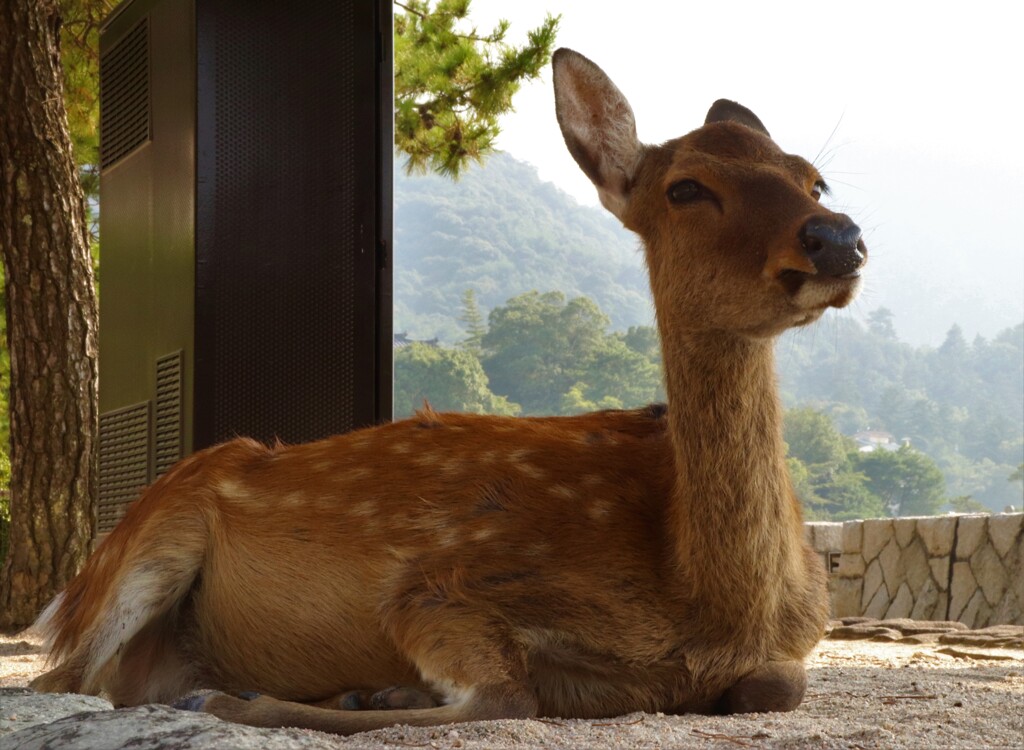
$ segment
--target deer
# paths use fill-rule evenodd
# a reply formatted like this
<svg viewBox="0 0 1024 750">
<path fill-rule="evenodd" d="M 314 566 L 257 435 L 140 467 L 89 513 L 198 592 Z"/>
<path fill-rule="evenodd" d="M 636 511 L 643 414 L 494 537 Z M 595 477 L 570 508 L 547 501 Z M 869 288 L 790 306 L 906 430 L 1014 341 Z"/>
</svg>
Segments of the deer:
<svg viewBox="0 0 1024 750">
<path fill-rule="evenodd" d="M 42 613 L 38 624 L 51 638 L 54 667 L 32 683 L 37 691 L 105 692 L 117 706 L 160 701 L 255 727 L 301 727 L 346 735 L 398 724 L 418 726 L 531 717 L 600 718 L 640 711 L 675 714 L 789 711 L 799 706 L 808 683 L 804 660 L 823 635 L 829 609 L 824 567 L 803 540 L 801 510 L 787 473 L 773 351 L 776 337 L 854 299 L 868 253 L 856 223 L 819 203 L 827 185 L 814 165 L 779 148 L 754 112 L 729 100 L 717 100 L 698 129 L 660 145 L 641 144 L 630 104 L 604 71 L 578 52 L 560 48 L 552 58 L 556 114 L 568 151 L 596 187 L 601 204 L 642 239 L 662 347 L 667 405 L 566 417 L 505 417 L 420 411 L 414 417 L 301 445 L 266 445 L 241 437 L 186 457 L 145 490 L 75 578 Z"/>
</svg>

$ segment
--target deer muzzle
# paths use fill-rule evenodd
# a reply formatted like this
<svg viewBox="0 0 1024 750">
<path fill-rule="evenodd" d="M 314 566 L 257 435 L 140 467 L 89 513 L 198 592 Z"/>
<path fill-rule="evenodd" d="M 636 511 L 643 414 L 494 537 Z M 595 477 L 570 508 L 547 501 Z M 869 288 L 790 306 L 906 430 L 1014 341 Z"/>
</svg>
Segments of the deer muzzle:
<svg viewBox="0 0 1024 750">
<path fill-rule="evenodd" d="M 840 213 L 826 217 L 813 217 L 804 224 L 799 233 L 799 240 L 808 260 L 813 264 L 815 273 L 822 277 L 845 278 L 857 277 L 861 267 L 865 264 L 867 251 L 862 239 L 862 230 L 848 217 Z"/>
</svg>

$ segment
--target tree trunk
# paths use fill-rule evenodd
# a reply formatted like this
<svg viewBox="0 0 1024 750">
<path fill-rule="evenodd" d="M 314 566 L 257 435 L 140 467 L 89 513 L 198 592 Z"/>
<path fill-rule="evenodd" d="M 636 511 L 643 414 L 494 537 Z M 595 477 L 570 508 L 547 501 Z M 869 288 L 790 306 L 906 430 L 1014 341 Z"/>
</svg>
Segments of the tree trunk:
<svg viewBox="0 0 1024 750">
<path fill-rule="evenodd" d="M 28 625 L 48 601 L 71 579 L 87 556 L 94 532 L 97 485 L 98 377 L 96 332 L 97 314 L 83 196 L 76 171 L 64 108 L 59 46 L 60 11 L 56 0 L 0 0 L 0 248 L 4 261 L 8 342 L 11 366 L 11 511 L 10 548 L 0 576 L 0 629 Z"/>
</svg>

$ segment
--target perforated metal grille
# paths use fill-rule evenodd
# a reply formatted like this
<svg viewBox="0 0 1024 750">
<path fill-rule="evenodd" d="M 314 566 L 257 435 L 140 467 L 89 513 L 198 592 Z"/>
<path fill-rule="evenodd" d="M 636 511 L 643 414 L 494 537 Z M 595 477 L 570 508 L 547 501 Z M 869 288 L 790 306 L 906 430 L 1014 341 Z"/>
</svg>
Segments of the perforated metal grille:
<svg viewBox="0 0 1024 750">
<path fill-rule="evenodd" d="M 100 101 L 101 121 L 100 156 L 103 169 L 110 166 L 149 140 L 150 136 L 149 43 L 148 21 L 144 18 L 119 42 L 102 56 L 100 61 L 101 79 Z"/>
<path fill-rule="evenodd" d="M 154 406 L 154 468 L 155 478 L 160 476 L 182 457 L 182 390 L 183 354 L 181 350 L 156 359 L 156 394 Z"/>
<path fill-rule="evenodd" d="M 199 184 L 197 190 L 197 353 L 196 412 L 213 423 L 209 433 L 197 426 L 198 446 L 240 434 L 291 442 L 311 439 L 372 421 L 374 359 L 374 78 L 373 57 L 361 51 L 367 21 L 355 17 L 373 10 L 371 5 L 323 1 L 304 4 L 301 15 L 285 2 L 198 4 L 199 27 L 215 29 L 215 38 L 200 44 Z M 206 13 L 219 14 L 214 24 L 202 23 Z"/>
<path fill-rule="evenodd" d="M 145 402 L 102 414 L 100 420 L 99 486 L 98 531 L 102 533 L 111 531 L 124 514 L 128 504 L 134 500 L 149 481 L 150 429 L 150 402 Z"/>
</svg>

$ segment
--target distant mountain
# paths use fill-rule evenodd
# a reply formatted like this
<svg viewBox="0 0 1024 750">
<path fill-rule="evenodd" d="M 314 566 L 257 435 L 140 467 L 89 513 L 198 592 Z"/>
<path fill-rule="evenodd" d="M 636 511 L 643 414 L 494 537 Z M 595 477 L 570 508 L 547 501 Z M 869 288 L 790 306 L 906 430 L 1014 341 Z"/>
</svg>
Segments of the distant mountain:
<svg viewBox="0 0 1024 750">
<path fill-rule="evenodd" d="M 451 344 L 465 335 L 458 321 L 464 290 L 472 288 L 484 313 L 513 296 L 530 290 L 563 292 L 569 297 L 585 295 L 595 300 L 611 318 L 613 329 L 623 330 L 632 325 L 653 325 L 653 310 L 638 240 L 602 209 L 580 205 L 571 196 L 539 178 L 534 168 L 503 153 L 489 157 L 484 166 L 470 168 L 458 182 L 432 175 L 406 176 L 399 165 L 395 174 L 395 329 L 417 339 L 439 338 Z"/>
</svg>

